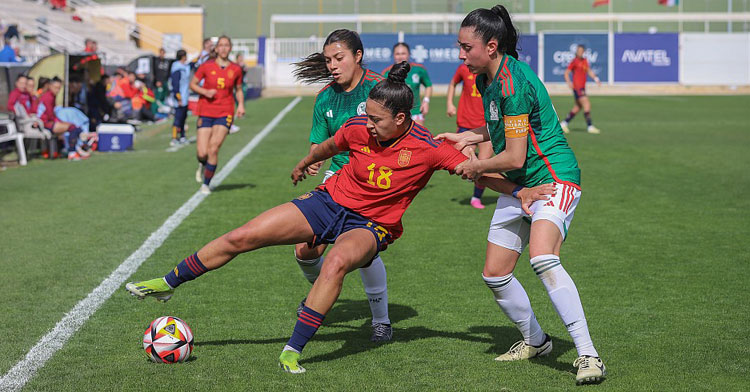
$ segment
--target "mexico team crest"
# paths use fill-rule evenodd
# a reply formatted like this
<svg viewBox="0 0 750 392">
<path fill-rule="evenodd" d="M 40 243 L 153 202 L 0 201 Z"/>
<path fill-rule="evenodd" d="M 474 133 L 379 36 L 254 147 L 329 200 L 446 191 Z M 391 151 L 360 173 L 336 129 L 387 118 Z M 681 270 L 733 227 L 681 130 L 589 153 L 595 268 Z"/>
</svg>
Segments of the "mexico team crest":
<svg viewBox="0 0 750 392">
<path fill-rule="evenodd" d="M 357 113 L 358 115 L 362 115 L 366 114 L 366 102 L 361 102 L 357 107 Z"/>
<path fill-rule="evenodd" d="M 397 164 L 401 167 L 405 167 L 409 165 L 412 152 L 408 150 L 404 149 L 399 152 L 398 160 Z"/>
</svg>

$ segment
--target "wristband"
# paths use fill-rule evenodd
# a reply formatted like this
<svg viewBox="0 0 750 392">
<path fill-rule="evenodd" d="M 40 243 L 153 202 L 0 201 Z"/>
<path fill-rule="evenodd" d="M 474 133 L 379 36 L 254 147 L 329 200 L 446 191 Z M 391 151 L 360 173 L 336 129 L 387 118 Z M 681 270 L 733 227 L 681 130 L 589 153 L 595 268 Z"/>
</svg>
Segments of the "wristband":
<svg viewBox="0 0 750 392">
<path fill-rule="evenodd" d="M 514 198 L 518 198 L 518 192 L 525 188 L 524 187 L 520 185 L 519 185 L 512 191 L 512 195 Z"/>
<path fill-rule="evenodd" d="M 423 100 L 424 102 L 428 103 L 430 102 L 430 98 L 428 97 L 424 97 Z"/>
</svg>

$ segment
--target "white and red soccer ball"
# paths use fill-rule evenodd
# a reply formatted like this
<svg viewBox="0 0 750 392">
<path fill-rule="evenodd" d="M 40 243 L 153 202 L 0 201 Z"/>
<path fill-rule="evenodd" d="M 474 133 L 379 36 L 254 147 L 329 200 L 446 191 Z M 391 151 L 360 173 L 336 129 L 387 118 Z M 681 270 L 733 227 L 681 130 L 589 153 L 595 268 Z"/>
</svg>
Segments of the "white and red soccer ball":
<svg viewBox="0 0 750 392">
<path fill-rule="evenodd" d="M 162 363 L 174 363 L 186 361 L 190 356 L 193 349 L 193 334 L 189 326 L 182 320 L 176 317 L 168 316 L 164 316 L 153 320 L 145 332 L 143 338 L 143 346 L 147 355 L 153 362 Z"/>
</svg>

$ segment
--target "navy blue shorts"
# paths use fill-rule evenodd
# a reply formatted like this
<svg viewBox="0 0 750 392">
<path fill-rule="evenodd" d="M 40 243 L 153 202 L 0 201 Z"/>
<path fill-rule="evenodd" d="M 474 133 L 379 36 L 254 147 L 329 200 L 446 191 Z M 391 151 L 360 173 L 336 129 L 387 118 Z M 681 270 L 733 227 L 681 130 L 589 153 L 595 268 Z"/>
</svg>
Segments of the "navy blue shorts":
<svg viewBox="0 0 750 392">
<path fill-rule="evenodd" d="M 580 98 L 584 96 L 586 96 L 585 88 L 580 88 L 582 89 L 573 89 L 573 91 L 574 97 L 576 101 Z"/>
<path fill-rule="evenodd" d="M 377 243 L 378 251 L 384 251 L 393 236 L 384 227 L 340 205 L 334 201 L 328 192 L 320 190 L 316 190 L 305 194 L 291 201 L 299 208 L 312 228 L 315 236 L 308 244 L 311 248 L 323 244 L 333 244 L 339 236 L 351 230 L 359 228 L 366 229 L 372 232 Z"/>
<path fill-rule="evenodd" d="M 229 114 L 228 116 L 216 117 L 212 117 L 200 116 L 197 121 L 197 128 L 210 128 L 216 125 L 221 125 L 227 128 L 231 128 L 233 116 Z"/>
</svg>

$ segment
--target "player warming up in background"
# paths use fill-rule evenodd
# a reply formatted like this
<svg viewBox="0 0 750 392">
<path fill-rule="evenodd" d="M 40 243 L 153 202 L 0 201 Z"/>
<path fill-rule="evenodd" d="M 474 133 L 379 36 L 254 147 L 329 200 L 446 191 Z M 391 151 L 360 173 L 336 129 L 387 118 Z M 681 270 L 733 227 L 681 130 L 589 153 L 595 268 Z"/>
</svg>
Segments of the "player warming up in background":
<svg viewBox="0 0 750 392">
<path fill-rule="evenodd" d="M 412 92 L 403 82 L 410 67 L 405 62 L 396 66 L 388 79 L 380 82 L 372 89 L 366 102 L 366 115 L 353 117 L 332 137 L 323 142 L 296 165 L 291 176 L 295 184 L 304 179 L 309 166 L 345 151 L 350 153 L 350 162 L 317 189 L 289 202 L 266 211 L 242 226 L 212 241 L 184 260 L 162 278 L 126 284 L 126 290 L 140 298 L 151 296 L 163 301 L 169 300 L 179 285 L 226 264 L 239 254 L 274 245 L 286 245 L 308 242 L 312 245 L 333 244 L 320 273 L 307 296 L 307 302 L 298 318 L 291 337 L 283 348 L 279 361 L 281 368 L 290 373 L 306 372 L 298 363 L 302 350 L 318 329 L 340 294 L 345 275 L 354 270 L 369 265 L 377 254 L 402 235 L 403 231 L 401 220 L 403 213 L 436 170 L 454 170 L 459 163 L 466 161 L 467 157 L 448 144 L 435 141 L 427 130 L 410 119 Z M 523 204 L 527 206 L 537 200 L 546 199 L 553 186 L 547 185 L 525 190 Z M 493 189 L 510 193 L 516 185 L 504 179 L 491 179 Z"/>
<path fill-rule="evenodd" d="M 470 72 L 468 68 L 465 64 L 461 64 L 457 69 L 449 85 L 447 95 L 447 107 L 446 112 L 449 118 L 457 114 L 457 132 L 460 133 L 473 129 L 478 128 L 485 125 L 483 105 L 481 95 L 476 87 L 476 75 Z M 474 192 L 470 202 L 471 206 L 477 209 L 484 209 L 485 207 L 481 201 L 484 190 L 484 186 L 476 182 L 474 188 Z M 489 141 L 478 144 L 478 155 L 479 159 L 489 159 L 492 155 L 492 145 Z M 458 83 L 463 83 L 462 92 L 460 97 L 458 111 L 453 103 L 453 99 L 455 92 L 455 88 Z"/>
<path fill-rule="evenodd" d="M 362 67 L 363 45 L 357 33 L 346 29 L 341 29 L 331 32 L 325 41 L 322 53 L 315 53 L 296 64 L 295 77 L 306 83 L 329 82 L 317 95 L 313 110 L 313 118 L 310 136 L 310 151 L 334 135 L 349 118 L 365 114 L 365 106 L 368 95 L 374 86 L 384 78 L 380 75 Z M 372 341 L 387 341 L 392 339 L 392 328 L 388 310 L 387 276 L 384 264 L 380 256 L 376 256 L 368 267 L 360 269 L 360 274 L 372 313 Z M 323 244 L 313 247 L 306 243 L 299 243 L 295 248 L 295 256 L 303 274 L 310 283 L 314 283 L 321 270 L 327 245 Z M 349 162 L 349 155 L 345 151 L 332 157 L 331 164 L 324 177 L 323 183 Z M 316 176 L 324 162 L 320 161 L 307 167 L 307 174 Z M 305 304 L 304 298 L 297 310 L 299 314 Z"/>
<path fill-rule="evenodd" d="M 430 98 L 433 90 L 431 81 L 425 67 L 421 64 L 410 62 L 411 69 L 406 79 L 406 84 L 411 88 L 414 98 L 414 102 L 411 111 L 411 118 L 419 124 L 424 126 L 425 118 L 429 111 Z M 394 45 L 393 50 L 394 64 L 398 64 L 404 61 L 409 62 L 410 55 L 410 49 L 407 43 L 400 42 Z M 394 65 L 392 65 L 383 70 L 382 74 L 386 77 Z M 420 102 L 420 90 L 421 86 L 425 86 L 425 94 Z"/>
<path fill-rule="evenodd" d="M 578 45 L 575 57 L 568 66 L 564 74 L 565 81 L 568 87 L 572 89 L 575 101 L 575 105 L 564 120 L 559 123 L 565 133 L 569 133 L 568 124 L 582 108 L 587 125 L 587 132 L 593 134 L 599 134 L 601 130 L 593 126 L 590 113 L 590 101 L 586 93 L 585 86 L 588 75 L 599 85 L 601 85 L 600 79 L 598 78 L 590 67 L 587 59 L 583 57 L 585 50 L 584 45 Z M 570 76 L 571 72 L 573 76 L 572 83 Z"/>
<path fill-rule="evenodd" d="M 491 139 L 496 155 L 488 160 L 476 160 L 458 165 L 456 173 L 473 180 L 484 173 L 502 173 L 519 186 L 516 191 L 543 183 L 554 182 L 557 192 L 551 200 L 536 202 L 531 206 L 531 217 L 514 198 L 501 194 L 490 226 L 483 278 L 503 312 L 520 329 L 523 339 L 512 346 L 508 352 L 497 357 L 498 361 L 522 360 L 548 354 L 552 349 L 552 340 L 541 328 L 531 307 L 528 296 L 513 272 L 519 257 L 528 242 L 531 266 L 547 291 L 552 303 L 572 338 L 579 355 L 573 365 L 578 368 L 576 378 L 577 384 L 594 383 L 603 380 L 606 374 L 605 367 L 592 342 L 577 287 L 560 262 L 560 248 L 566 236 L 581 194 L 580 171 L 577 161 L 565 138 L 545 87 L 528 65 L 517 60 L 517 32 L 505 7 L 498 5 L 490 9 L 475 9 L 464 18 L 459 31 L 459 57 L 477 76 L 476 83 L 484 104 L 486 126 L 459 134 L 448 133 L 437 136 L 456 142 L 456 149 Z"/>
<path fill-rule="evenodd" d="M 188 143 L 185 133 L 185 129 L 188 107 L 189 90 L 190 66 L 187 62 L 187 55 L 185 50 L 181 49 L 176 52 L 176 60 L 171 64 L 170 75 L 171 95 L 170 100 L 173 104 L 174 108 L 174 120 L 172 130 L 172 139 L 169 146 L 174 146 Z"/>
<path fill-rule="evenodd" d="M 230 38 L 222 35 L 218 40 L 215 49 L 216 57 L 208 60 L 197 69 L 190 83 L 190 88 L 200 95 L 197 110 L 197 157 L 199 165 L 196 175 L 196 181 L 202 183 L 200 191 L 205 194 L 212 193 L 209 185 L 217 167 L 219 150 L 229 131 L 235 112 L 235 97 L 237 102 L 236 111 L 238 117 L 243 117 L 245 113 L 244 104 L 244 95 L 241 87 L 242 71 L 240 67 L 228 59 L 232 46 Z"/>
</svg>

